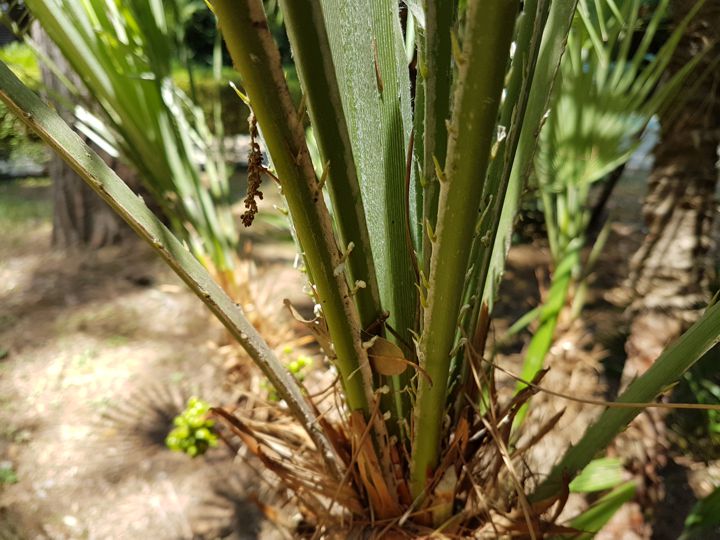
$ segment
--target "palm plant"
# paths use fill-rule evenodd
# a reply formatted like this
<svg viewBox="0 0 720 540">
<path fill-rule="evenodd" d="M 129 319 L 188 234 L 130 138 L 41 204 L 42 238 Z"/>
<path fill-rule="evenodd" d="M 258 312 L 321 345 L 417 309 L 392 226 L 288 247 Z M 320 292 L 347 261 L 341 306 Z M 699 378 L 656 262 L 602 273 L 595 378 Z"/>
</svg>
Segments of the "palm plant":
<svg viewBox="0 0 720 540">
<path fill-rule="evenodd" d="M 579 0 L 577 14 L 569 36 L 548 118 L 541 133 L 533 173 L 541 200 L 554 272 L 544 304 L 532 312 L 538 320 L 538 326 L 526 351 L 521 379 L 531 380 L 543 366 L 562 310 L 572 297 L 572 317 L 576 317 L 582 308 L 586 278 L 609 232 L 607 228 L 601 233 L 587 258 L 582 255 L 588 244 L 588 231 L 591 215 L 590 198 L 592 186 L 627 161 L 640 143 L 640 137 L 652 117 L 670 106 L 682 84 L 702 56 L 698 56 L 667 80 L 661 78 L 687 26 L 704 2 L 696 2 L 656 54 L 649 51 L 668 13 L 670 0 L 661 0 L 647 21 L 642 19 L 643 1 Z M 516 425 L 520 424 L 525 415 L 524 411 L 517 416 Z M 530 317 L 524 316 L 521 324 L 530 323 Z M 518 392 L 526 385 L 519 383 Z"/>
<path fill-rule="evenodd" d="M 511 228 L 514 199 L 527 173 L 575 7 L 573 0 L 528 0 L 521 5 L 513 0 L 469 0 L 458 7 L 452 2 L 411 2 L 419 50 L 414 110 L 397 3 L 376 1 L 290 0 L 280 2 L 323 164 L 317 177 L 306 145 L 303 106 L 298 110 L 292 102 L 260 0 L 215 0 L 212 4 L 248 101 L 260 126 L 300 244 L 319 315 L 307 323 L 316 334 L 338 375 L 342 405 L 322 414 L 232 302 L 184 247 L 72 132 L 1 64 L 0 98 L 70 164 L 157 251 L 223 323 L 269 378 L 305 435 L 288 424 L 266 425 L 216 409 L 231 431 L 292 489 L 304 511 L 317 517 L 315 534 L 331 536 L 367 528 L 377 537 L 432 534 L 540 536 L 569 530 L 554 527 L 569 482 L 646 405 L 719 339 L 720 306 L 715 306 L 609 409 L 539 485 L 518 474 L 523 455 L 508 448 L 509 425 L 530 391 L 502 403 L 482 362 L 484 335 Z M 332 217 L 323 198 L 327 186 L 334 211 Z"/>
<path fill-rule="evenodd" d="M 234 254 L 238 239 L 230 207 L 227 173 L 219 145 L 209 130 L 200 108 L 174 86 L 171 76 L 174 60 L 180 39 L 163 3 L 140 0 L 120 4 L 112 0 L 77 2 L 61 0 L 30 0 L 24 3 L 83 81 L 86 89 L 77 89 L 61 74 L 83 106 L 75 107 L 78 128 L 114 156 L 119 153 L 133 165 L 176 232 L 190 245 L 194 254 L 231 284 Z M 193 6 L 180 5 L 174 0 L 167 6 L 177 19 L 187 16 L 184 12 Z M 102 120 L 93 115 L 98 103 L 104 114 Z"/>
</svg>

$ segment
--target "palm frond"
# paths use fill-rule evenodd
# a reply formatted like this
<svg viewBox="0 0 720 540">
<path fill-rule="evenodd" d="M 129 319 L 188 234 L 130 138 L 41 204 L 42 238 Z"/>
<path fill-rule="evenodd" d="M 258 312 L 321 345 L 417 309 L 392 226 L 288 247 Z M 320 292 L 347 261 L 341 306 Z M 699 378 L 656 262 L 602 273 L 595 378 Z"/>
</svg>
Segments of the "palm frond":
<svg viewBox="0 0 720 540">
<path fill-rule="evenodd" d="M 86 102 L 89 95 L 100 107 L 110 130 L 95 135 L 118 148 L 121 154 L 134 165 L 177 232 L 181 233 L 199 258 L 211 264 L 221 273 L 231 269 L 238 237 L 229 206 L 228 180 L 224 165 L 214 149 L 219 146 L 207 127 L 202 111 L 172 83 L 172 63 L 174 56 L 175 36 L 162 3 L 136 0 L 122 4 L 109 0 L 89 0 L 83 3 L 64 0 L 28 0 L 27 6 L 85 84 L 87 96 L 80 89 L 78 98 Z M 83 122 L 86 131 L 94 132 L 92 125 Z"/>
</svg>

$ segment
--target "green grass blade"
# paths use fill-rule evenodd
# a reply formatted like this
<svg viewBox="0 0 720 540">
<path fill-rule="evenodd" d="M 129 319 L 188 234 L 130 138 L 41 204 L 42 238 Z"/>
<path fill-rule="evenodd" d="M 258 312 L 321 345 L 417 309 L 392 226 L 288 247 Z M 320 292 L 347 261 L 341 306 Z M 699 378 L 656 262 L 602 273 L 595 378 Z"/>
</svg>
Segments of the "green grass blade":
<svg viewBox="0 0 720 540">
<path fill-rule="evenodd" d="M 654 8 L 653 14 L 647 25 L 644 29 L 642 38 L 640 43 L 635 50 L 629 64 L 628 68 L 623 75 L 623 80 L 628 82 L 619 84 L 619 88 L 626 88 L 633 81 L 637 78 L 641 65 L 647 61 L 647 54 L 661 23 L 666 16 L 669 5 L 669 0 L 660 0 Z"/>
<path fill-rule="evenodd" d="M 715 488 L 715 490 L 709 495 L 695 504 L 685 521 L 684 528 L 680 540 L 689 540 L 707 538 L 716 535 L 720 526 L 720 488 Z"/>
<path fill-rule="evenodd" d="M 569 484 L 569 488 L 572 493 L 588 493 L 612 489 L 622 483 L 625 472 L 621 460 L 617 458 L 599 458 L 589 463 L 587 467 Z"/>
<path fill-rule="evenodd" d="M 638 23 L 638 14 L 643 0 L 629 0 L 621 3 L 620 8 L 622 11 L 622 18 L 618 18 L 618 23 L 622 24 L 621 31 L 618 31 L 618 36 L 621 41 L 618 54 L 615 57 L 615 70 L 610 84 L 614 86 L 618 84 L 622 75 L 625 71 L 630 57 L 631 49 L 633 43 L 634 31 Z"/>
<path fill-rule="evenodd" d="M 635 481 L 628 481 L 602 497 L 581 514 L 573 519 L 569 525 L 583 533 L 573 536 L 573 540 L 591 540 L 595 535 L 612 518 L 622 505 L 631 500 L 635 495 L 637 486 Z"/>
<path fill-rule="evenodd" d="M 715 304 L 709 308 L 703 316 L 656 360 L 646 373 L 633 382 L 617 401 L 621 403 L 644 403 L 651 402 L 670 385 L 671 385 L 705 353 L 720 340 L 720 304 Z M 608 408 L 587 430 L 579 442 L 568 450 L 546 479 L 538 487 L 532 495 L 532 500 L 539 501 L 560 493 L 565 482 L 571 480 L 629 424 L 642 410 L 638 408 Z"/>
<path fill-rule="evenodd" d="M 572 273 L 580 263 L 580 253 L 578 249 L 570 252 L 554 272 L 547 300 L 541 309 L 539 317 L 539 326 L 529 344 L 525 354 L 520 378 L 525 381 L 532 381 L 535 376 L 542 368 L 546 357 L 554 341 L 554 334 L 562 309 L 566 303 L 573 277 Z M 515 430 L 520 427 L 523 423 L 527 414 L 528 402 L 519 409 L 513 424 Z M 525 383 L 519 382 L 516 387 L 516 393 L 526 387 Z"/>
</svg>

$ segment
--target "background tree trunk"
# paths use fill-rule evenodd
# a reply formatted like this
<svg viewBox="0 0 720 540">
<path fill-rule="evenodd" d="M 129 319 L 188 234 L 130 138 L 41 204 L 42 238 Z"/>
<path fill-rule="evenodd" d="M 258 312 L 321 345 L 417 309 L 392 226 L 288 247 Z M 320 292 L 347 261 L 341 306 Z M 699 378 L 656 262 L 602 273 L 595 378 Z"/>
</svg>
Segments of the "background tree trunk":
<svg viewBox="0 0 720 540">
<path fill-rule="evenodd" d="M 650 176 L 643 211 L 648 234 L 631 261 L 629 281 L 633 297 L 629 310 L 632 320 L 626 346 L 627 357 L 620 386 L 624 387 L 648 369 L 666 346 L 680 336 L 700 315 L 710 299 L 709 281 L 713 270 L 711 248 L 715 245 L 710 233 L 717 208 L 715 193 L 718 176 L 717 163 L 720 140 L 720 74 L 717 67 L 710 67 L 720 52 L 720 2 L 708 1 L 692 23 L 677 49 L 669 69 L 670 74 L 677 72 L 708 45 L 714 45 L 680 92 L 677 104 L 661 117 L 661 138 L 654 152 L 655 164 Z M 634 422 L 617 442 L 616 448 L 643 481 L 639 499 L 646 504 L 656 503 L 665 494 L 656 470 L 665 465 L 668 446 L 664 411 L 649 409 Z M 624 518 L 624 526 L 635 528 L 636 537 L 647 537 L 651 532 L 637 512 Z M 673 4 L 673 23 L 677 24 L 690 10 L 696 0 L 676 0 Z M 616 539 L 623 529 L 619 525 L 612 534 Z"/>
<path fill-rule="evenodd" d="M 65 248 L 81 246 L 96 248 L 119 243 L 127 236 L 130 231 L 117 215 L 93 192 L 85 184 L 59 157 L 53 156 L 49 165 L 49 173 L 53 183 L 53 218 L 52 241 L 54 246 Z"/>
<path fill-rule="evenodd" d="M 648 190 L 644 204 L 644 217 L 647 227 L 647 235 L 631 262 L 630 282 L 634 299 L 629 309 L 634 316 L 627 348 L 628 357 L 623 376 L 627 382 L 648 369 L 668 342 L 678 337 L 698 316 L 710 298 L 709 283 L 713 266 L 711 228 L 717 208 L 715 194 L 718 177 L 717 163 L 720 140 L 720 73 L 716 67 L 708 72 L 720 51 L 720 2 L 707 2 L 676 51 L 669 70 L 673 73 L 680 69 L 709 44 L 715 44 L 714 50 L 707 54 L 679 96 L 681 108 L 672 108 L 661 119 L 661 139 L 655 150 L 655 165 L 648 182 Z M 677 23 L 689 10 L 696 0 L 675 0 L 674 15 Z"/>
<path fill-rule="evenodd" d="M 53 221 L 52 242 L 54 246 L 66 248 L 83 246 L 93 248 L 119 243 L 132 232 L 124 223 L 60 158 L 53 154 L 49 166 L 49 173 L 53 183 Z M 73 116 L 64 109 L 69 103 L 73 103 L 74 99 L 56 75 L 46 66 L 41 64 L 42 79 L 50 99 L 67 122 L 72 125 Z M 32 32 L 33 38 L 38 44 L 45 55 L 53 61 L 59 70 L 75 84 L 83 85 L 57 48 L 47 37 L 38 24 L 34 24 Z M 132 174 L 128 169 L 118 172 L 126 181 Z M 113 161 L 109 156 L 105 155 L 106 161 Z M 112 166 L 117 163 L 108 163 Z"/>
</svg>

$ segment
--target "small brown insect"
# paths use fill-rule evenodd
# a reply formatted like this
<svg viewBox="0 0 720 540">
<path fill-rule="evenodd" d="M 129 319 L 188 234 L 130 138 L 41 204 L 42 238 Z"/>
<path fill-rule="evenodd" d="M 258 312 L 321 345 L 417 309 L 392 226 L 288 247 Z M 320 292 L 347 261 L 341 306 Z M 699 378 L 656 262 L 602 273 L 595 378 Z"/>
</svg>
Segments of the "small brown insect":
<svg viewBox="0 0 720 540">
<path fill-rule="evenodd" d="M 384 85 L 380 70 L 379 63 L 379 59 L 376 41 L 373 38 L 374 65 L 375 69 L 376 80 L 379 91 L 382 96 L 383 93 Z"/>
</svg>

